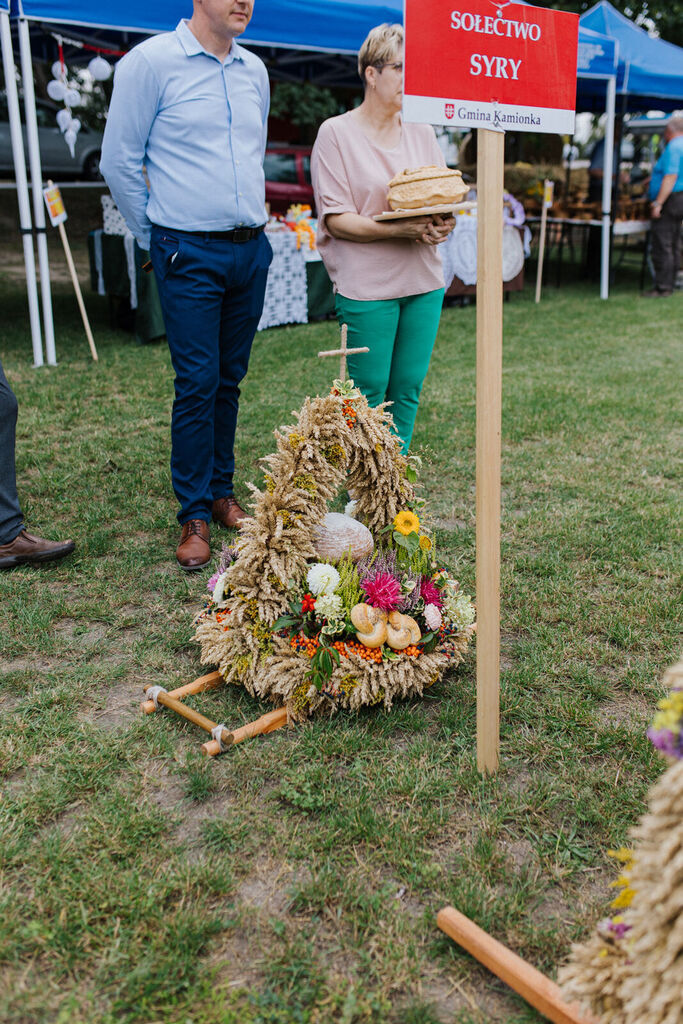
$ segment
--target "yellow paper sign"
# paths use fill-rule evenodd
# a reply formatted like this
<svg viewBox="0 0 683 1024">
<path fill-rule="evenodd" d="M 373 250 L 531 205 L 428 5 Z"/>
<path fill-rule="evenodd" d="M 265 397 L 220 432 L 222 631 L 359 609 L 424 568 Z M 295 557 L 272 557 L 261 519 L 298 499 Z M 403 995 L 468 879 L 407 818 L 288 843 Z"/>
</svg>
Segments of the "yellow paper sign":
<svg viewBox="0 0 683 1024">
<path fill-rule="evenodd" d="M 57 226 L 67 220 L 67 215 L 60 190 L 56 185 L 43 189 L 43 195 L 46 205 L 52 226 Z"/>
<path fill-rule="evenodd" d="M 546 208 L 550 208 L 552 206 L 554 193 L 554 182 L 551 180 L 546 180 L 544 184 L 544 193 L 543 202 Z"/>
</svg>

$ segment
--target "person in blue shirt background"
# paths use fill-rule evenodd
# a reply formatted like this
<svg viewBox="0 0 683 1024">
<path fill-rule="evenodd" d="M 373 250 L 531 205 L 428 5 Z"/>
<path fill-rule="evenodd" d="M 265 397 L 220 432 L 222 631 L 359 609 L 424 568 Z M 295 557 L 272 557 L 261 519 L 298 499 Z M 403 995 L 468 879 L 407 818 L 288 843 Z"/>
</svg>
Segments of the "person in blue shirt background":
<svg viewBox="0 0 683 1024">
<path fill-rule="evenodd" d="M 664 297 L 672 295 L 680 266 L 681 248 L 681 226 L 683 222 L 683 117 L 673 117 L 668 121 L 664 136 L 666 147 L 653 169 L 649 190 L 649 197 L 651 201 L 651 242 L 655 281 L 654 288 L 645 294 L 649 297 Z"/>
<path fill-rule="evenodd" d="M 263 230 L 266 220 L 264 162 L 270 96 L 267 71 L 259 58 L 236 43 L 251 19 L 254 0 L 194 0 L 192 18 L 180 22 L 174 32 L 159 34 L 140 43 L 118 63 L 103 143 L 101 169 L 114 199 L 142 249 L 149 249 L 157 281 L 175 379 L 175 397 L 172 416 L 171 473 L 182 529 L 176 556 L 182 570 L 198 570 L 210 562 L 210 519 L 228 528 L 238 526 L 246 516 L 233 495 L 234 449 L 240 382 L 246 374 L 252 342 L 261 315 L 272 250 Z"/>
</svg>

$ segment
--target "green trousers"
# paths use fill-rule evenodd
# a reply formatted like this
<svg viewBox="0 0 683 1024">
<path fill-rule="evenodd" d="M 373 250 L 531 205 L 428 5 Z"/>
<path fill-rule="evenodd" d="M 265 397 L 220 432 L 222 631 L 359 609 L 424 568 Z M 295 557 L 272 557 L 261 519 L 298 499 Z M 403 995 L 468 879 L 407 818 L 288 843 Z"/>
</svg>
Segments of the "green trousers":
<svg viewBox="0 0 683 1024">
<path fill-rule="evenodd" d="M 437 289 L 426 293 L 395 299 L 372 301 L 351 300 L 337 293 L 336 310 L 340 325 L 346 323 L 348 327 L 348 348 L 368 347 L 370 352 L 348 356 L 349 375 L 373 408 L 384 401 L 393 402 L 390 410 L 405 453 L 411 442 L 421 389 L 427 373 L 441 313 L 444 289 Z"/>
</svg>

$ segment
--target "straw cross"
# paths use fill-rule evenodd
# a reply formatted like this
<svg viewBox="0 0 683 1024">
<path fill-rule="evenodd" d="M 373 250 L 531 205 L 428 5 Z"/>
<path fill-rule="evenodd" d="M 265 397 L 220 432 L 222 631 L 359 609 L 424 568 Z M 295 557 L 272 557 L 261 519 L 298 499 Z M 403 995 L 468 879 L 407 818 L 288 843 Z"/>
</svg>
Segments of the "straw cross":
<svg viewBox="0 0 683 1024">
<path fill-rule="evenodd" d="M 323 357 L 341 355 L 340 366 L 340 381 L 346 380 L 346 355 L 351 354 L 364 353 L 369 351 L 369 347 L 364 347 L 347 349 L 347 338 L 348 328 L 346 323 L 341 326 L 341 349 L 322 351 L 318 353 L 318 357 Z"/>
</svg>

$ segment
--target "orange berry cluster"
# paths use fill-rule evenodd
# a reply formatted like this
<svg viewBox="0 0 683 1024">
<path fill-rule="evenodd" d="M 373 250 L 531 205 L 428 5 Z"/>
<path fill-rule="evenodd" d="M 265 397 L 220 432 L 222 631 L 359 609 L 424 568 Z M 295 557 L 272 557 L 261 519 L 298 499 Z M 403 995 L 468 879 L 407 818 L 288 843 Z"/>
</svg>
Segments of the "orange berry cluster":
<svg viewBox="0 0 683 1024">
<path fill-rule="evenodd" d="M 382 659 L 382 648 L 369 648 L 357 641 L 348 641 L 346 645 L 349 652 L 360 656 L 362 660 L 370 662 L 381 663 Z"/>
<path fill-rule="evenodd" d="M 403 653 L 411 657 L 417 657 L 422 653 L 422 649 L 415 645 L 410 645 L 404 649 Z"/>
<path fill-rule="evenodd" d="M 312 638 L 304 636 L 301 632 L 291 637 L 290 641 L 290 645 L 294 651 L 304 654 L 312 659 L 319 645 L 318 637 Z"/>
<path fill-rule="evenodd" d="M 345 400 L 342 405 L 342 411 L 346 422 L 350 429 L 353 427 L 357 418 L 357 414 L 354 408 L 351 400 Z"/>
</svg>

